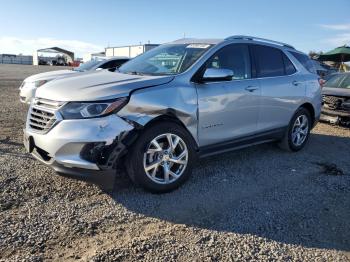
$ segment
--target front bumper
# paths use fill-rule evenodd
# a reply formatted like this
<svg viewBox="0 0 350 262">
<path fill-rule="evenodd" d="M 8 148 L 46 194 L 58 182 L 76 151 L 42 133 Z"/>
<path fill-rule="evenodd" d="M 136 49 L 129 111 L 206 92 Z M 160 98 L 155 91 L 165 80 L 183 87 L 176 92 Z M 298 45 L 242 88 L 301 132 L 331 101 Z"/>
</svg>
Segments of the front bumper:
<svg viewBox="0 0 350 262">
<path fill-rule="evenodd" d="M 328 122 L 334 124 L 338 124 L 342 121 L 345 120 L 350 121 L 350 112 L 336 110 L 332 110 L 324 108 L 323 107 L 320 120 L 326 122 Z"/>
<path fill-rule="evenodd" d="M 71 120 L 63 120 L 58 123 L 48 132 L 44 134 L 33 131 L 29 126 L 27 120 L 27 125 L 24 131 L 24 144 L 27 150 L 37 159 L 45 164 L 50 166 L 59 172 L 70 173 L 74 174 L 76 169 L 82 169 L 94 171 L 102 170 L 97 164 L 86 160 L 82 158 L 81 153 L 85 145 L 92 143 L 103 143 L 106 145 L 111 145 L 116 142 L 121 134 L 131 131 L 135 127 L 116 115 L 110 115 L 105 117 L 99 118 Z"/>
</svg>

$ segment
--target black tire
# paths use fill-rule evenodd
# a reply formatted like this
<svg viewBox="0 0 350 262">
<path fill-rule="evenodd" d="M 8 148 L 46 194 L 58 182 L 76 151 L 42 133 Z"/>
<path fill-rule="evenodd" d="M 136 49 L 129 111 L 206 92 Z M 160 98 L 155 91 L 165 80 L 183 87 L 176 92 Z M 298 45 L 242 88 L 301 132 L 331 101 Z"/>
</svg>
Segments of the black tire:
<svg viewBox="0 0 350 262">
<path fill-rule="evenodd" d="M 128 175 L 135 184 L 142 187 L 144 189 L 153 193 L 162 193 L 169 192 L 177 188 L 185 182 L 189 177 L 192 171 L 193 164 L 195 160 L 195 151 L 192 137 L 178 124 L 171 122 L 166 122 L 162 123 L 157 123 L 143 131 L 139 137 L 131 147 L 126 157 L 126 166 Z M 167 184 L 160 184 L 155 182 L 148 177 L 143 166 L 144 156 L 148 146 L 153 139 L 160 135 L 161 135 L 167 133 L 171 133 L 180 137 L 186 145 L 188 152 L 188 161 L 184 171 L 180 177 L 171 183 Z"/>
<path fill-rule="evenodd" d="M 312 119 L 309 111 L 301 106 L 296 112 L 292 118 L 282 140 L 280 141 L 279 146 L 281 148 L 288 151 L 295 152 L 300 150 L 304 147 L 308 140 L 309 139 L 310 131 L 312 127 Z M 294 126 L 294 124 L 298 117 L 302 116 L 302 115 L 306 116 L 308 121 L 308 129 L 307 134 L 305 139 L 300 145 L 296 145 L 292 140 L 292 134 Z"/>
</svg>

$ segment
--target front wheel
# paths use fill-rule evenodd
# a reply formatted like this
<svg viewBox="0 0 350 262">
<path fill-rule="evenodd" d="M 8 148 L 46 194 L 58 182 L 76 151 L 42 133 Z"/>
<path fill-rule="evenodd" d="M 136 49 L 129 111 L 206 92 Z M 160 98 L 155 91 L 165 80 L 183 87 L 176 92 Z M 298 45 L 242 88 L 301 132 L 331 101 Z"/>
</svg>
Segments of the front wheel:
<svg viewBox="0 0 350 262">
<path fill-rule="evenodd" d="M 191 137 L 182 127 L 174 123 L 159 123 L 145 130 L 132 147 L 127 157 L 127 172 L 134 183 L 139 185 L 145 189 L 152 192 L 159 193 L 172 191 L 184 183 L 186 179 L 190 176 L 192 169 L 192 165 L 194 161 L 195 153 Z"/>
<path fill-rule="evenodd" d="M 302 149 L 305 145 L 309 137 L 312 123 L 311 122 L 311 118 L 310 114 L 308 110 L 304 108 L 299 108 L 292 118 L 284 136 L 279 145 L 283 149 L 290 151 L 298 151 Z"/>
</svg>

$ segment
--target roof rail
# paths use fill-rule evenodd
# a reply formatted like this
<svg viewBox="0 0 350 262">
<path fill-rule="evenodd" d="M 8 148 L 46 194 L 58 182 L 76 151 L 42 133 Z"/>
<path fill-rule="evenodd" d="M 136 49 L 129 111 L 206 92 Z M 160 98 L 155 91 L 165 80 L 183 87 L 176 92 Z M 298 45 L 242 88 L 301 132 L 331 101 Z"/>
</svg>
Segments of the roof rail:
<svg viewBox="0 0 350 262">
<path fill-rule="evenodd" d="M 233 35 L 235 36 L 230 36 L 224 39 L 227 40 L 233 40 L 237 39 L 248 40 L 254 41 L 252 40 L 259 41 L 269 43 L 276 44 L 282 46 L 284 46 L 290 48 L 295 49 L 294 47 L 290 45 L 285 43 L 272 40 L 256 37 L 252 36 L 238 35 Z"/>
</svg>

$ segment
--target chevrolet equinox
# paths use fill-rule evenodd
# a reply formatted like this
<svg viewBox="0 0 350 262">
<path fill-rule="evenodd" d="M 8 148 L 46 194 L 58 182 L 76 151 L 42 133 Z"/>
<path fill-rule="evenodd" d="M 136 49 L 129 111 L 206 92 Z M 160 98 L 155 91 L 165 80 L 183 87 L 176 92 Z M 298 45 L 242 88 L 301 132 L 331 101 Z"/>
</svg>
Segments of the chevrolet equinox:
<svg viewBox="0 0 350 262">
<path fill-rule="evenodd" d="M 183 39 L 162 45 L 147 52 L 122 65 L 117 72 L 99 71 L 76 74 L 50 81 L 37 90 L 36 97 L 31 103 L 24 132 L 24 143 L 27 149 L 36 158 L 61 173 L 78 174 L 95 173 L 99 175 L 124 168 L 134 183 L 152 192 L 168 192 L 180 186 L 190 175 L 197 158 L 265 142 L 278 141 L 281 147 L 290 151 L 297 151 L 303 148 L 308 140 L 310 131 L 319 119 L 321 108 L 321 90 L 313 64 L 308 57 L 288 44 L 249 36 L 232 36 L 225 39 Z"/>
</svg>

